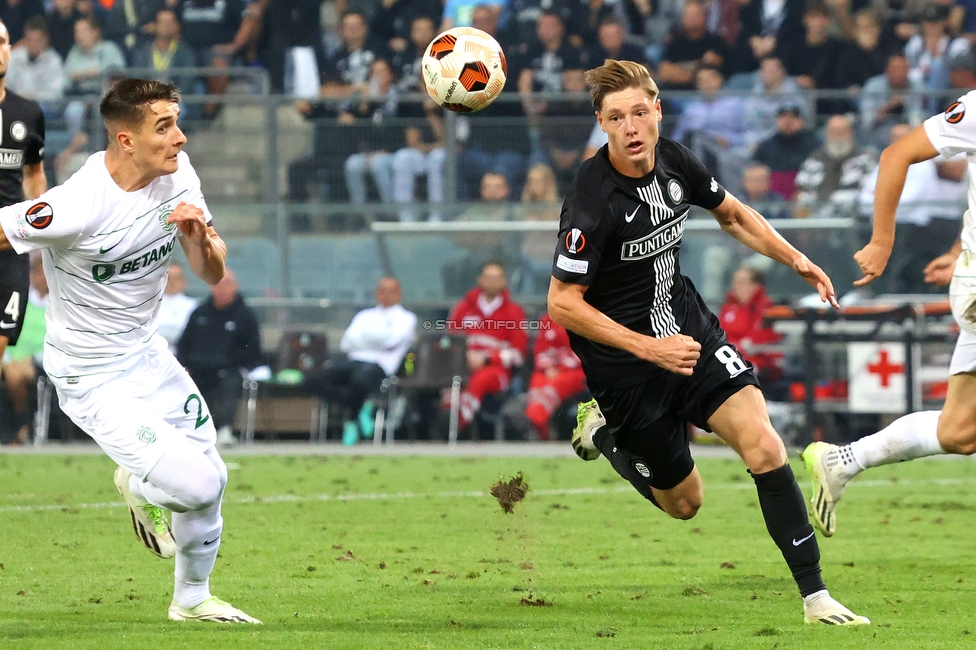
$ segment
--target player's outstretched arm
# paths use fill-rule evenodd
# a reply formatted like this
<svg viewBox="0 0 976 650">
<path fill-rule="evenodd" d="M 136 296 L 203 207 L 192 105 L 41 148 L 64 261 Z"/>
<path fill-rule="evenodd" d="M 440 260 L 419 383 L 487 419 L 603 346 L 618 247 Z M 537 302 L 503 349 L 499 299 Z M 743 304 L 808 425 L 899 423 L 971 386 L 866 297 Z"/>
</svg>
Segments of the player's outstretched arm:
<svg viewBox="0 0 976 650">
<path fill-rule="evenodd" d="M 4 231 L 2 225 L 0 225 L 0 251 L 5 250 L 12 248 L 11 244 L 8 240 Z"/>
<path fill-rule="evenodd" d="M 225 271 L 226 246 L 213 227 L 207 224 L 203 210 L 195 205 L 180 202 L 169 216 L 168 223 L 175 223 L 179 230 L 179 239 L 190 267 L 198 277 L 212 286 L 222 279 Z"/>
<path fill-rule="evenodd" d="M 616 322 L 586 302 L 583 297 L 588 287 L 582 285 L 565 283 L 552 276 L 548 297 L 548 310 L 550 319 L 571 331 L 595 342 L 625 350 L 644 360 L 655 364 L 671 372 L 687 376 L 691 375 L 700 355 L 701 345 L 690 337 L 681 334 L 659 339 L 640 334 Z"/>
<path fill-rule="evenodd" d="M 832 283 L 824 271 L 796 249 L 777 232 L 759 212 L 740 201 L 728 192 L 722 203 L 711 212 L 725 232 L 753 250 L 795 270 L 808 284 L 817 289 L 822 301 L 828 302 L 835 307 L 839 307 Z"/>
<path fill-rule="evenodd" d="M 870 242 L 853 256 L 865 277 L 854 282 L 854 286 L 862 286 L 871 282 L 882 274 L 887 264 L 894 243 L 895 231 L 895 215 L 904 186 L 909 166 L 915 163 L 934 158 L 938 153 L 925 132 L 924 126 L 920 125 L 903 137 L 890 145 L 883 151 L 880 159 L 873 214 L 873 230 Z"/>
</svg>

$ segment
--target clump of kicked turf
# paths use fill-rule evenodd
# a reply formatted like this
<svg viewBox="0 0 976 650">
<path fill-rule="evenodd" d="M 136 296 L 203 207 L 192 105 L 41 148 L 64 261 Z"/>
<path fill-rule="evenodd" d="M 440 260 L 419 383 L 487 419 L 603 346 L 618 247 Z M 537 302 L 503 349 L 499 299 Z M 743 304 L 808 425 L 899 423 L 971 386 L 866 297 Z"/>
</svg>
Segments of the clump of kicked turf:
<svg viewBox="0 0 976 650">
<path fill-rule="evenodd" d="M 529 489 L 529 485 L 525 482 L 521 473 L 519 473 L 507 482 L 500 480 L 492 486 L 490 491 L 491 495 L 495 497 L 499 504 L 506 513 L 512 514 L 516 505 L 524 499 Z"/>
</svg>

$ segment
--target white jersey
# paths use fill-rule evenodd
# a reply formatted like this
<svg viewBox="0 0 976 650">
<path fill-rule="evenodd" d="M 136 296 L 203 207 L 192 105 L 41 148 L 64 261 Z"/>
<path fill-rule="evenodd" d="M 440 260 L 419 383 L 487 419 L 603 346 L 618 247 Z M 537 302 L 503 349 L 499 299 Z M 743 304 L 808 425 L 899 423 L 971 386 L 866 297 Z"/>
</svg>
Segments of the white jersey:
<svg viewBox="0 0 976 650">
<path fill-rule="evenodd" d="M 960 153 L 966 154 L 969 177 L 969 182 L 967 198 L 968 208 L 963 220 L 963 228 L 961 234 L 961 242 L 964 250 L 976 251 L 976 225 L 971 215 L 976 213 L 976 186 L 973 181 L 976 177 L 976 91 L 970 91 L 951 104 L 945 112 L 928 118 L 923 124 L 926 135 L 935 149 L 948 158 Z"/>
<path fill-rule="evenodd" d="M 107 379 L 133 365 L 152 346 L 156 335 L 156 319 L 166 280 L 169 260 L 177 241 L 177 227 L 165 221 L 180 201 L 201 207 L 209 224 L 213 220 L 202 196 L 200 181 L 184 152 L 178 155 L 178 172 L 158 178 L 142 189 L 127 193 L 116 184 L 105 166 L 105 151 L 91 155 L 84 166 L 63 184 L 45 192 L 40 198 L 0 209 L 0 225 L 17 253 L 40 249 L 50 290 L 50 306 L 46 314 L 47 330 L 43 365 L 49 376 L 66 384 L 78 383 L 80 377 L 102 375 Z"/>
</svg>

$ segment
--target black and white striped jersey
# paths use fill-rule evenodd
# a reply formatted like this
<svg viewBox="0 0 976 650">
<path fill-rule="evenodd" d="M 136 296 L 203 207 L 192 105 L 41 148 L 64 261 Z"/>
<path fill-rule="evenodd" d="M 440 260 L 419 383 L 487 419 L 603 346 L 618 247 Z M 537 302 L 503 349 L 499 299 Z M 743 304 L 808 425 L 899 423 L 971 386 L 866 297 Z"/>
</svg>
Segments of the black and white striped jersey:
<svg viewBox="0 0 976 650">
<path fill-rule="evenodd" d="M 640 179 L 623 176 L 611 166 L 606 145 L 581 167 L 562 207 L 559 236 L 551 273 L 560 281 L 588 286 L 584 300 L 613 320 L 633 330 L 657 338 L 681 333 L 691 336 L 705 346 L 708 338 L 724 336 L 716 318 L 707 308 L 690 280 L 680 273 L 678 253 L 691 204 L 708 209 L 716 208 L 725 198 L 725 190 L 685 146 L 662 138 L 656 146 L 655 170 Z M 598 344 L 570 332 L 572 348 L 580 358 L 591 388 L 595 385 L 608 388 L 622 387 L 645 381 L 665 371 L 622 350 Z"/>
</svg>

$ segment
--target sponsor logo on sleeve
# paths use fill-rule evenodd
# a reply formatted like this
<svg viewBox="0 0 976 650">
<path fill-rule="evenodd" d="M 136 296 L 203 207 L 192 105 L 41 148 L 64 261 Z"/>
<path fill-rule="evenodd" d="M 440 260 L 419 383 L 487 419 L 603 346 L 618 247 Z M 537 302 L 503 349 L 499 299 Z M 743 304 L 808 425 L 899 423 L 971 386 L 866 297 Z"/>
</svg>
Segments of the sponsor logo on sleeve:
<svg viewBox="0 0 976 650">
<path fill-rule="evenodd" d="M 945 111 L 945 120 L 950 124 L 957 124 L 962 121 L 965 114 L 965 106 L 962 101 L 957 101 L 949 105 Z"/>
<path fill-rule="evenodd" d="M 710 182 L 710 186 L 709 188 L 711 192 L 716 193 L 718 192 L 718 184 L 715 178 L 713 177 L 712 177 Z"/>
<path fill-rule="evenodd" d="M 585 260 L 573 260 L 560 253 L 557 258 L 556 267 L 571 273 L 581 274 L 585 275 L 588 271 L 588 267 L 589 261 Z"/>
<path fill-rule="evenodd" d="M 573 228 L 566 236 L 565 243 L 568 252 L 574 254 L 581 252 L 585 247 L 586 243 L 586 239 L 581 230 L 577 228 Z"/>
<path fill-rule="evenodd" d="M 46 228 L 53 222 L 53 209 L 48 203 L 40 202 L 31 206 L 25 213 L 25 219 L 30 226 L 38 230 Z"/>
</svg>

